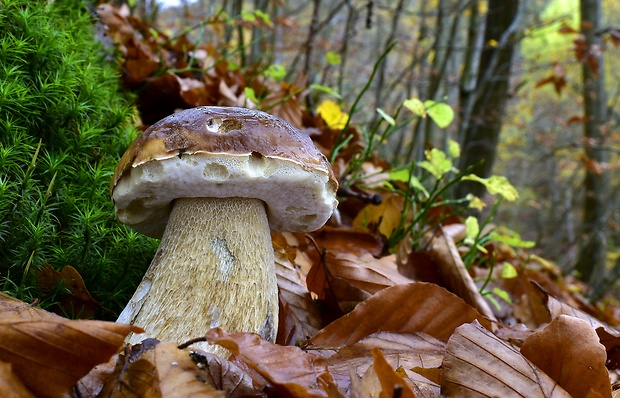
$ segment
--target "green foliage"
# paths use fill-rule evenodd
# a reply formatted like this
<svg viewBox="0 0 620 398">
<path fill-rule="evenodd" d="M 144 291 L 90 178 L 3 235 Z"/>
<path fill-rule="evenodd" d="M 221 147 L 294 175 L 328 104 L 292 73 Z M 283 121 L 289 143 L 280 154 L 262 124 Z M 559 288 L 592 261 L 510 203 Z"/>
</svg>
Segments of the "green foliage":
<svg viewBox="0 0 620 398">
<path fill-rule="evenodd" d="M 79 271 L 95 299 L 113 312 L 119 311 L 132 294 L 154 251 L 154 241 L 139 236 L 116 221 L 109 193 L 110 180 L 119 157 L 137 133 L 130 123 L 134 115 L 133 109 L 118 91 L 118 77 L 113 66 L 105 60 L 103 48 L 95 41 L 94 24 L 84 2 L 77 0 L 59 0 L 52 2 L 6 0 L 0 3 L 0 285 L 7 291 L 27 301 L 36 297 L 43 303 L 56 301 L 57 297 L 47 297 L 36 286 L 36 271 L 47 262 L 57 269 L 70 264 Z"/>
</svg>

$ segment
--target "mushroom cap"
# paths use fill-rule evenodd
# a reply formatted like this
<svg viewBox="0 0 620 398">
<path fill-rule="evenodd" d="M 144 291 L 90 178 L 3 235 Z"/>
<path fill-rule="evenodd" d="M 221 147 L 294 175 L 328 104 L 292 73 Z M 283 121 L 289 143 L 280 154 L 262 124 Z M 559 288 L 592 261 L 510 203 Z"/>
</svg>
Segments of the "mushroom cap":
<svg viewBox="0 0 620 398">
<path fill-rule="evenodd" d="M 134 229 L 151 237 L 162 237 L 174 200 L 181 197 L 236 197 L 257 198 L 265 203 L 270 228 L 276 231 L 302 232 L 316 230 L 326 222 L 337 206 L 336 193 L 338 184 L 328 161 L 307 136 L 284 121 L 261 111 L 230 107 L 210 107 L 206 106 L 184 110 L 169 116 L 152 125 L 131 144 L 117 166 L 111 184 L 111 193 L 118 219 Z"/>
</svg>

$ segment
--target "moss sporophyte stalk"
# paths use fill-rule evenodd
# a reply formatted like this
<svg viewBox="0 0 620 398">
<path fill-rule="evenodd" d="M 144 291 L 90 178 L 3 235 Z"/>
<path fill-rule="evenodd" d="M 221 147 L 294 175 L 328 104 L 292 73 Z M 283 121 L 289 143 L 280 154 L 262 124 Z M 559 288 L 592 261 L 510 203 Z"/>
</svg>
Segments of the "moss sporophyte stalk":
<svg viewBox="0 0 620 398">
<path fill-rule="evenodd" d="M 78 271 L 91 294 L 101 305 L 98 316 L 113 319 L 129 299 L 152 258 L 157 242 L 140 235 L 114 220 L 114 207 L 109 196 L 109 186 L 115 165 L 126 148 L 138 133 L 130 123 L 136 114 L 126 95 L 120 92 L 115 64 L 106 60 L 106 53 L 96 39 L 95 22 L 84 1 L 76 0 L 57 0 L 53 2 L 6 0 L 0 2 L 0 285 L 4 291 L 26 301 L 36 299 L 45 307 L 61 302 L 68 288 L 62 280 L 50 289 L 36 282 L 47 263 L 58 271 L 68 264 Z M 78 316 L 82 308 L 61 308 L 69 316 Z"/>
</svg>

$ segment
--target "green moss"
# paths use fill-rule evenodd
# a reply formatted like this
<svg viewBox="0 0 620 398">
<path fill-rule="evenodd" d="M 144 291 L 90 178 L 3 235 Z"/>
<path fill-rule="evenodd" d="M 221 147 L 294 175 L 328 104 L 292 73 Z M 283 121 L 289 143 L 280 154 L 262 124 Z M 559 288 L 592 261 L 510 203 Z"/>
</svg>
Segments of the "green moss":
<svg viewBox="0 0 620 398">
<path fill-rule="evenodd" d="M 57 0 L 53 2 L 14 0 L 0 0 L 0 286 L 6 291 L 28 301 L 36 297 L 44 304 L 49 304 L 60 298 L 56 295 L 46 297 L 36 286 L 35 273 L 43 264 L 50 264 L 58 270 L 69 264 L 79 271 L 93 297 L 114 313 L 118 313 L 129 299 L 154 253 L 156 242 L 138 235 L 115 220 L 114 209 L 109 196 L 109 184 L 116 163 L 137 132 L 132 126 L 134 111 L 128 99 L 120 94 L 117 74 L 114 65 L 104 59 L 104 51 L 95 39 L 94 22 L 84 2 L 79 0 Z"/>
</svg>

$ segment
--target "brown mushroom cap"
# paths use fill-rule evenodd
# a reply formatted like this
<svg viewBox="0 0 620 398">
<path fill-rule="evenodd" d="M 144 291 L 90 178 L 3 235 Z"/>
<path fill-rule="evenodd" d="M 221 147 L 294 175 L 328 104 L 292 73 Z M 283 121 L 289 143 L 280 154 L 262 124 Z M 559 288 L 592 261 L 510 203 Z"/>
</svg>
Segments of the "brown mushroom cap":
<svg viewBox="0 0 620 398">
<path fill-rule="evenodd" d="M 331 215 L 337 205 L 335 195 L 338 184 L 327 160 L 307 137 L 284 121 L 263 112 L 243 108 L 221 107 L 198 107 L 176 113 L 157 122 L 136 139 L 121 158 L 113 176 L 111 191 L 119 220 L 140 232 L 153 237 L 162 237 L 175 198 L 185 197 L 244 197 L 261 199 L 265 204 L 271 229 L 278 231 L 311 231 L 320 228 Z"/>
</svg>

